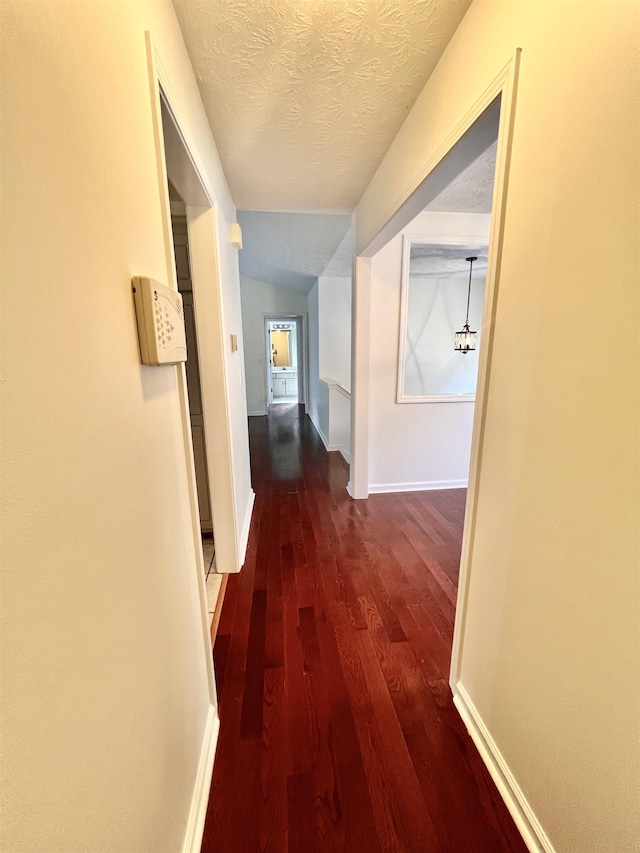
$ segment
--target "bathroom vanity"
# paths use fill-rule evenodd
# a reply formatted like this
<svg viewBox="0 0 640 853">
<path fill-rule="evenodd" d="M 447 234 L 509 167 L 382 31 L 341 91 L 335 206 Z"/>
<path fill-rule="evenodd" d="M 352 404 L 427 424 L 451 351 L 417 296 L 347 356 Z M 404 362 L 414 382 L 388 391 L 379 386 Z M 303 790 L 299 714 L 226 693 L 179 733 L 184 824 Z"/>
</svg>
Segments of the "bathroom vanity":
<svg viewBox="0 0 640 853">
<path fill-rule="evenodd" d="M 298 375 L 297 368 L 285 367 L 272 367 L 273 398 L 298 396 Z"/>
</svg>

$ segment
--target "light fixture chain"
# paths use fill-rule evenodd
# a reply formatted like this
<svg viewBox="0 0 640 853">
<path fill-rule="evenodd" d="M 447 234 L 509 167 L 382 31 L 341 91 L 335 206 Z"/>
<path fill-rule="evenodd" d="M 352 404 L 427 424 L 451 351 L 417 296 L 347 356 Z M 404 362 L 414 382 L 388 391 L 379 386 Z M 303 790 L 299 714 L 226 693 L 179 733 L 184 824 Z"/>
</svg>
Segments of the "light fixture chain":
<svg viewBox="0 0 640 853">
<path fill-rule="evenodd" d="M 473 262 L 476 258 L 467 258 L 466 260 L 470 262 L 468 290 L 467 302 L 466 313 L 465 325 L 468 329 L 468 323 L 470 304 L 470 297 L 472 276 L 472 272 Z"/>
</svg>

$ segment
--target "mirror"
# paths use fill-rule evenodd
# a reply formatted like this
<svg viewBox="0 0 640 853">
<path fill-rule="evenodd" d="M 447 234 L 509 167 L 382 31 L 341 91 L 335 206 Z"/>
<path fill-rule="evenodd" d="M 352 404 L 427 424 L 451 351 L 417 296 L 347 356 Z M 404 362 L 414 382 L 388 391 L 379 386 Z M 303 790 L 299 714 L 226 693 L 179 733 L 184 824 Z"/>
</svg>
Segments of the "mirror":
<svg viewBox="0 0 640 853">
<path fill-rule="evenodd" d="M 479 244 L 478 238 L 404 237 L 401 295 L 401 317 L 397 396 L 397 403 L 413 402 L 462 401 L 475 399 L 487 262 L 487 246 Z M 471 329 L 478 332 L 476 350 L 465 354 L 454 351 L 454 338 L 465 322 L 469 277 L 469 263 L 464 259 L 471 255 L 477 256 L 478 260 L 474 262 L 469 305 L 469 322 Z"/>
<path fill-rule="evenodd" d="M 271 342 L 272 364 L 275 367 L 288 367 L 292 365 L 291 356 L 290 337 L 291 333 L 289 330 L 283 331 L 279 331 L 271 330 Z"/>
<path fill-rule="evenodd" d="M 285 371 L 296 371 L 298 362 L 298 345 L 297 320 L 279 319 L 265 319 L 265 329 L 267 337 L 267 362 L 270 371 L 277 373 Z"/>
</svg>

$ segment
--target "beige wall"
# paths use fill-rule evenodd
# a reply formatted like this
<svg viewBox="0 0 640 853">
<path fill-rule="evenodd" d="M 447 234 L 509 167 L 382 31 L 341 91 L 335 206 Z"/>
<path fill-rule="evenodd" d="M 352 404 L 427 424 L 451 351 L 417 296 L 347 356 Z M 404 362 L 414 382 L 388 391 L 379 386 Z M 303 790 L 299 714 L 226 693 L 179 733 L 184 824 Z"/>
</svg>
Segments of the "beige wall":
<svg viewBox="0 0 640 853">
<path fill-rule="evenodd" d="M 52 3 L 2 3 L 2 345 L 3 441 L 2 760 L 3 810 L 2 851 L 177 851 L 182 847 L 211 705 L 179 396 L 179 369 L 140 367 L 130 280 L 135 273 L 167 280 L 144 32 L 151 30 L 189 138 L 196 146 L 199 164 L 219 207 L 225 327 L 239 332 L 238 258 L 226 240 L 226 222 L 236 217 L 174 15 L 169 2 L 60 2 Z M 227 363 L 238 511 L 248 502 L 250 493 L 242 364 Z"/>
<path fill-rule="evenodd" d="M 359 206 L 357 246 L 362 251 L 415 186 L 416 175 L 520 46 L 522 50 L 496 328 L 479 483 L 477 530 L 470 567 L 471 577 L 459 679 L 555 849 L 564 853 L 633 851 L 640 842 L 638 823 L 638 602 L 638 259 L 639 127 L 637 50 L 639 5 L 634 2 L 491 2 L 475 0 Z"/>
</svg>

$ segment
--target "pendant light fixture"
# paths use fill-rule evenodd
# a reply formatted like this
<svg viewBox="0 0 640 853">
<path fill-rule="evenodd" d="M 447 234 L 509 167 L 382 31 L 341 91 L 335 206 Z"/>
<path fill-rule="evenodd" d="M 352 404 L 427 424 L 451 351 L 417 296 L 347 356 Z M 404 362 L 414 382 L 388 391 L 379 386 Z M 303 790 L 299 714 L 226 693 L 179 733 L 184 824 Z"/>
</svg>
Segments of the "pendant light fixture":
<svg viewBox="0 0 640 853">
<path fill-rule="evenodd" d="M 470 262 L 468 292 L 465 323 L 461 331 L 455 332 L 454 350 L 465 354 L 476 349 L 477 331 L 471 331 L 468 322 L 469 314 L 470 298 L 471 282 L 473 262 L 477 260 L 477 256 L 466 257 L 465 261 Z"/>
</svg>

